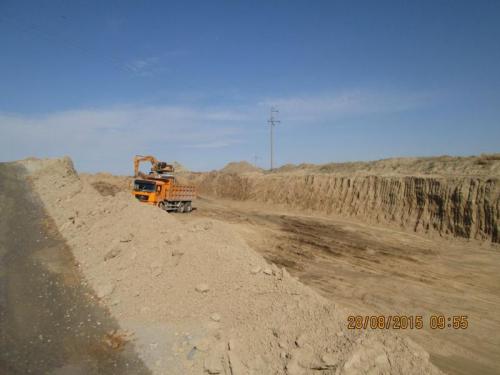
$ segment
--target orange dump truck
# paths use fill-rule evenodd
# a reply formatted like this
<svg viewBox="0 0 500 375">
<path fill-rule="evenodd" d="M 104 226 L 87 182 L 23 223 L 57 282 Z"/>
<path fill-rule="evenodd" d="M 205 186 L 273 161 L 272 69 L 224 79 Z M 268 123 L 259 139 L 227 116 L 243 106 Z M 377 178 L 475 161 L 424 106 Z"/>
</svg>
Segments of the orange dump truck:
<svg viewBox="0 0 500 375">
<path fill-rule="evenodd" d="M 161 208 L 167 211 L 188 212 L 192 211 L 192 203 L 196 198 L 196 190 L 194 186 L 177 184 L 173 174 L 174 170 L 173 166 L 157 160 L 151 156 L 141 156 L 139 155 L 134 158 L 134 185 L 132 194 L 140 201 L 145 203 L 157 205 Z M 143 161 L 147 161 L 151 162 L 151 170 L 149 174 L 139 173 L 139 164 Z"/>
</svg>

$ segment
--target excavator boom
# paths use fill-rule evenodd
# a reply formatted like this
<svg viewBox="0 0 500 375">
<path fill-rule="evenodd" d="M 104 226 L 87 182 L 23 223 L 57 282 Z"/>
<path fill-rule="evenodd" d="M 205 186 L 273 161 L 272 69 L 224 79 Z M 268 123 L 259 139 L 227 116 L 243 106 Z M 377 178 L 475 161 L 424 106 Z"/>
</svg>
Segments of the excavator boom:
<svg viewBox="0 0 500 375">
<path fill-rule="evenodd" d="M 153 156 L 149 156 L 136 155 L 134 158 L 134 177 L 140 177 L 141 175 L 139 168 L 141 162 L 148 161 L 151 163 L 151 173 L 161 174 L 162 173 L 173 173 L 174 169 L 173 165 L 168 164 L 164 162 L 159 161 Z"/>
</svg>

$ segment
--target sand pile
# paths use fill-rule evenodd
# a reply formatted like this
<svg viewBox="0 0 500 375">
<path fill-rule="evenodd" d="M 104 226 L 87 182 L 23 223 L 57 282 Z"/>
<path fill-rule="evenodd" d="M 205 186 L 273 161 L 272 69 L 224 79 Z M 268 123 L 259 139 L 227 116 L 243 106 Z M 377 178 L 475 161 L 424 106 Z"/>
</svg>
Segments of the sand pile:
<svg viewBox="0 0 500 375">
<path fill-rule="evenodd" d="M 107 306 L 123 328 L 131 332 L 139 354 L 155 374 L 357 374 L 363 372 L 377 374 L 421 374 L 440 373 L 429 363 L 428 354 L 412 342 L 385 332 L 368 333 L 346 329 L 345 312 L 300 283 L 283 269 L 268 264 L 225 224 L 211 220 L 200 220 L 185 224 L 160 209 L 137 202 L 126 192 L 117 192 L 113 195 L 101 195 L 89 181 L 82 180 L 75 172 L 69 159 L 36 161 L 32 160 L 22 162 L 30 172 L 30 178 L 43 203 L 72 249 L 85 280 L 95 290 L 97 299 Z"/>
</svg>

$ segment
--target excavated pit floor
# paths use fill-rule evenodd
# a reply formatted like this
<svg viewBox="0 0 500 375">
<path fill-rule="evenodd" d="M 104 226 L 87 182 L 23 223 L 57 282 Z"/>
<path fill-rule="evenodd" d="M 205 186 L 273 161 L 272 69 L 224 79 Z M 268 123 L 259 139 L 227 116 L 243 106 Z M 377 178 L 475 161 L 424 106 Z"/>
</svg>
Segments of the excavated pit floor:
<svg viewBox="0 0 500 375">
<path fill-rule="evenodd" d="M 176 215 L 180 220 L 188 221 L 198 217 L 208 217 L 232 223 L 252 247 L 270 261 L 285 267 L 293 274 L 328 298 L 347 308 L 347 315 L 388 315 L 423 316 L 424 330 L 398 330 L 401 334 L 408 335 L 430 352 L 432 362 L 446 372 L 452 374 L 498 374 L 500 370 L 500 314 L 500 250 L 494 245 L 457 240 L 431 239 L 419 235 L 327 217 L 300 215 L 253 203 L 203 198 L 196 203 L 197 209 L 190 214 Z M 468 329 L 430 329 L 430 316 L 443 314 L 447 317 L 467 315 L 469 324 Z"/>
<path fill-rule="evenodd" d="M 0 374 L 146 374 L 150 373 L 136 354 L 132 345 L 116 334 L 119 326 L 104 307 L 98 303 L 93 293 L 81 278 L 70 250 L 45 212 L 39 200 L 32 194 L 22 167 L 11 164 L 1 163 L 0 169 Z"/>
</svg>

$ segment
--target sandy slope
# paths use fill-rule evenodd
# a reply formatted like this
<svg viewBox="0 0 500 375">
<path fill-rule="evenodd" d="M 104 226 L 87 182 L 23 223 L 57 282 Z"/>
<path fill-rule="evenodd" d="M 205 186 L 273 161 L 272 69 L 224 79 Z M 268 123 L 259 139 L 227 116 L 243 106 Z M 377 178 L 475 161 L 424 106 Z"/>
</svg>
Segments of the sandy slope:
<svg viewBox="0 0 500 375">
<path fill-rule="evenodd" d="M 347 374 L 368 373 L 427 374 L 440 372 L 428 362 L 428 354 L 411 341 L 388 333 L 371 333 L 347 330 L 340 310 L 276 266 L 270 266 L 225 224 L 214 220 L 203 219 L 184 224 L 159 209 L 139 204 L 126 193 L 103 196 L 90 184 L 78 178 L 69 159 L 54 160 L 28 160 L 21 162 L 31 173 L 33 185 L 73 251 L 86 280 L 124 328 L 132 331 L 141 356 L 155 373 L 171 373 L 294 374 Z"/>
</svg>

